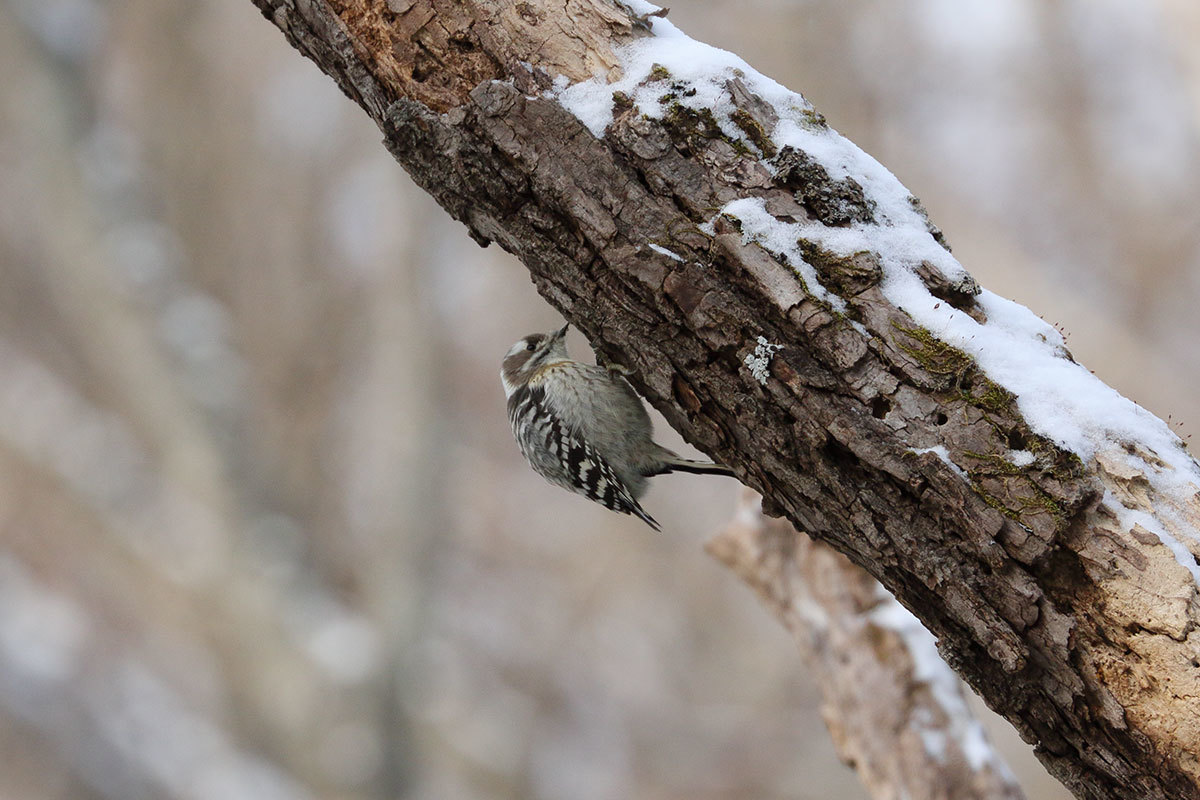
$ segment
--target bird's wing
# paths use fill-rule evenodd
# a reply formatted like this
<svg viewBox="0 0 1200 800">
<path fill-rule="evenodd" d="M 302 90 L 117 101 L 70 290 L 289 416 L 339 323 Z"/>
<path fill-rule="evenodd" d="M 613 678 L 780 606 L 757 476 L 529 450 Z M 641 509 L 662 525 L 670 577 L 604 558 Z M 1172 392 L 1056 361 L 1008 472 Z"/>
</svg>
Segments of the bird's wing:
<svg viewBox="0 0 1200 800">
<path fill-rule="evenodd" d="M 637 516 L 657 531 L 660 527 L 656 521 L 643 509 L 624 483 L 610 465 L 589 442 L 570 432 L 563 426 L 556 422 L 560 456 L 574 482 L 574 490 L 612 510 Z"/>
<path fill-rule="evenodd" d="M 534 384 L 522 387 L 510 397 L 508 403 L 510 419 L 524 418 L 525 424 L 517 438 L 521 450 L 535 470 L 553 483 L 580 494 L 612 510 L 637 516 L 656 530 L 660 530 L 658 523 L 642 508 L 627 486 L 610 464 L 589 441 L 563 421 L 561 414 L 549 404 L 544 387 Z"/>
</svg>

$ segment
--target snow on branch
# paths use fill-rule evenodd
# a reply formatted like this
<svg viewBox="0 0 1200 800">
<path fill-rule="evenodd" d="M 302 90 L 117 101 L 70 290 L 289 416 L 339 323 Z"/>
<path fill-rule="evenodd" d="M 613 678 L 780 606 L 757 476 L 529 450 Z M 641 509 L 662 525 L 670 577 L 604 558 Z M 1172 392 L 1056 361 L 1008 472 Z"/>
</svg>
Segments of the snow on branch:
<svg viewBox="0 0 1200 800">
<path fill-rule="evenodd" d="M 657 121 L 682 113 L 700 116 L 732 141 L 741 142 L 786 182 L 786 171 L 820 172 L 829 183 L 844 190 L 825 196 L 811 219 L 784 220 L 771 213 L 762 197 L 749 196 L 727 202 L 707 223 L 710 229 L 721 217 L 734 221 L 744 241 L 755 243 L 793 267 L 809 291 L 841 313 L 847 309 L 842 296 L 825 286 L 807 253 L 819 252 L 821 258 L 852 259 L 868 253 L 882 270 L 877 282 L 883 294 L 935 339 L 973 359 L 990 382 L 1014 398 L 1023 417 L 1036 433 L 1076 454 L 1085 464 L 1101 453 L 1142 476 L 1175 507 L 1168 522 L 1148 520 L 1145 508 L 1110 491 L 1103 499 L 1128 530 L 1136 524 L 1153 533 L 1200 585 L 1200 542 L 1194 537 L 1200 469 L 1184 444 L 1165 422 L 1112 389 L 1072 358 L 1060 333 L 1024 306 L 979 288 L 953 255 L 917 200 L 888 169 L 830 127 L 805 98 L 758 72 L 738 56 L 690 38 L 645 0 L 633 0 L 627 4 L 653 32 L 616 49 L 620 67 L 575 84 L 559 77 L 550 93 L 597 137 L 603 137 L 613 121 L 617 101 L 631 102 L 638 113 Z M 933 269 L 951 289 L 937 296 L 922 278 Z M 762 104 L 755 118 L 746 113 L 743 100 L 748 94 Z M 1035 455 L 1022 449 L 1014 454 L 1015 463 Z"/>
</svg>

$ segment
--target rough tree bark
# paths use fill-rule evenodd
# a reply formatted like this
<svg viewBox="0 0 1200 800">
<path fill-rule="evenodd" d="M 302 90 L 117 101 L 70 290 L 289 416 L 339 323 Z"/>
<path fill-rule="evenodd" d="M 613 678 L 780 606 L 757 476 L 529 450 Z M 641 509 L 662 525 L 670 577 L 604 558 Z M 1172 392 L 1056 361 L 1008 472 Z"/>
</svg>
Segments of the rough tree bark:
<svg viewBox="0 0 1200 800">
<path fill-rule="evenodd" d="M 1161 540 L 1115 508 L 1119 501 L 1186 543 L 1194 557 L 1200 500 L 1165 496 L 1124 457 L 1135 452 L 1152 468 L 1158 459 L 1139 442 L 1116 442 L 1085 464 L 1030 428 L 1012 397 L 986 378 L 968 356 L 940 342 L 884 297 L 872 259 L 850 260 L 810 247 L 805 258 L 847 306 L 841 315 L 807 292 L 793 270 L 719 220 L 710 235 L 698 228 L 732 199 L 757 196 L 776 219 L 815 219 L 831 226 L 874 222 L 854 178 L 837 180 L 802 155 L 787 168 L 768 169 L 773 110 L 735 77 L 728 86 L 745 139 L 733 138 L 686 108 L 655 121 L 616 95 L 614 121 L 600 140 L 546 93 L 558 75 L 574 82 L 621 70 L 614 46 L 646 34 L 647 22 L 603 0 L 254 0 L 259 9 L 378 123 L 395 158 L 481 243 L 495 241 L 525 262 L 539 291 L 589 337 L 599 356 L 631 368 L 635 385 L 691 443 L 737 469 L 743 480 L 763 494 L 768 510 L 837 549 L 881 581 L 938 637 L 942 656 L 995 709 L 1012 722 L 1052 772 L 1082 798 L 1200 798 L 1200 609 L 1194 580 Z M 969 286 L 914 264 L 930 292 L 967 313 L 980 315 Z M 742 364 L 759 336 L 784 347 L 763 364 L 770 374 L 761 384 Z M 1038 455 L 1030 465 L 1011 465 L 1004 454 L 1029 449 Z"/>
</svg>

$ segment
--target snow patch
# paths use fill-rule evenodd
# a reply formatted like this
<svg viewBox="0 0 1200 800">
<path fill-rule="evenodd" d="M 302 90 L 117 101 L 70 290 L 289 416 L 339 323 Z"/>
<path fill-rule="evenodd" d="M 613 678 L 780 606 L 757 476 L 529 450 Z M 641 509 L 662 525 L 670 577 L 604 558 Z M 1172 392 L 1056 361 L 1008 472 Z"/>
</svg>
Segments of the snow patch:
<svg viewBox="0 0 1200 800">
<path fill-rule="evenodd" d="M 642 113 L 656 119 L 661 118 L 666 110 L 657 100 L 663 93 L 664 81 L 647 81 L 656 65 L 668 71 L 670 81 L 686 83 L 695 93 L 677 100 L 689 108 L 715 110 L 722 107 L 732 108 L 725 84 L 730 79 L 744 75 L 754 75 L 755 90 L 770 102 L 783 107 L 796 103 L 798 110 L 812 111 L 812 107 L 804 98 L 756 72 L 743 60 L 734 54 L 691 39 L 665 18 L 649 18 L 653 35 L 635 40 L 615 50 L 621 64 L 621 77 L 609 83 L 608 71 L 570 86 L 556 82 L 552 93 L 565 108 L 573 113 L 596 137 L 602 137 L 613 118 L 613 93 L 621 92 L 632 99 Z M 740 135 L 739 129 L 727 120 L 727 113 L 722 128 L 731 135 Z"/>
<path fill-rule="evenodd" d="M 1022 468 L 1032 465 L 1036 458 L 1033 452 L 1026 450 L 1010 450 L 1007 457 L 1008 462 L 1016 466 Z"/>
<path fill-rule="evenodd" d="M 827 302 L 839 313 L 846 311 L 846 305 L 842 298 L 827 291 L 820 281 L 815 269 L 802 258 L 797 241 L 799 237 L 768 213 L 763 198 L 751 197 L 732 201 L 725 206 L 717 216 L 726 215 L 737 219 L 740 223 L 743 241 L 757 243 L 768 251 L 780 257 L 795 270 L 804 281 L 807 290 L 815 296 Z"/>
<path fill-rule="evenodd" d="M 951 459 L 950 455 L 946 447 L 942 445 L 935 445 L 937 446 L 912 450 L 915 454 L 920 455 L 928 453 L 933 453 L 940 459 L 950 467 L 953 471 L 966 480 L 970 480 L 968 473 Z"/>
<path fill-rule="evenodd" d="M 647 247 L 653 251 L 669 258 L 677 262 L 684 262 L 685 259 L 668 249 L 653 243 L 648 243 Z"/>
</svg>

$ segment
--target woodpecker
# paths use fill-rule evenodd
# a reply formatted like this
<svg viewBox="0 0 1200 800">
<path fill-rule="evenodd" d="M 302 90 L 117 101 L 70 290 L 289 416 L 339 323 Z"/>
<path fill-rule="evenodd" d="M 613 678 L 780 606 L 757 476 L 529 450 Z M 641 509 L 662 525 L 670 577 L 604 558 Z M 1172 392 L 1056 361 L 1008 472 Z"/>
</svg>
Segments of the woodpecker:
<svg viewBox="0 0 1200 800">
<path fill-rule="evenodd" d="M 569 324 L 552 333 L 527 335 L 512 345 L 502 361 L 501 377 L 507 398 L 508 417 L 521 452 L 536 472 L 552 483 L 582 495 L 617 512 L 635 515 L 657 531 L 661 528 L 637 501 L 646 491 L 648 477 L 676 471 L 733 476 L 732 471 L 723 465 L 686 459 L 652 441 L 652 423 L 642 403 L 618 367 L 601 367 L 572 360 L 567 352 L 565 338 Z"/>
</svg>

